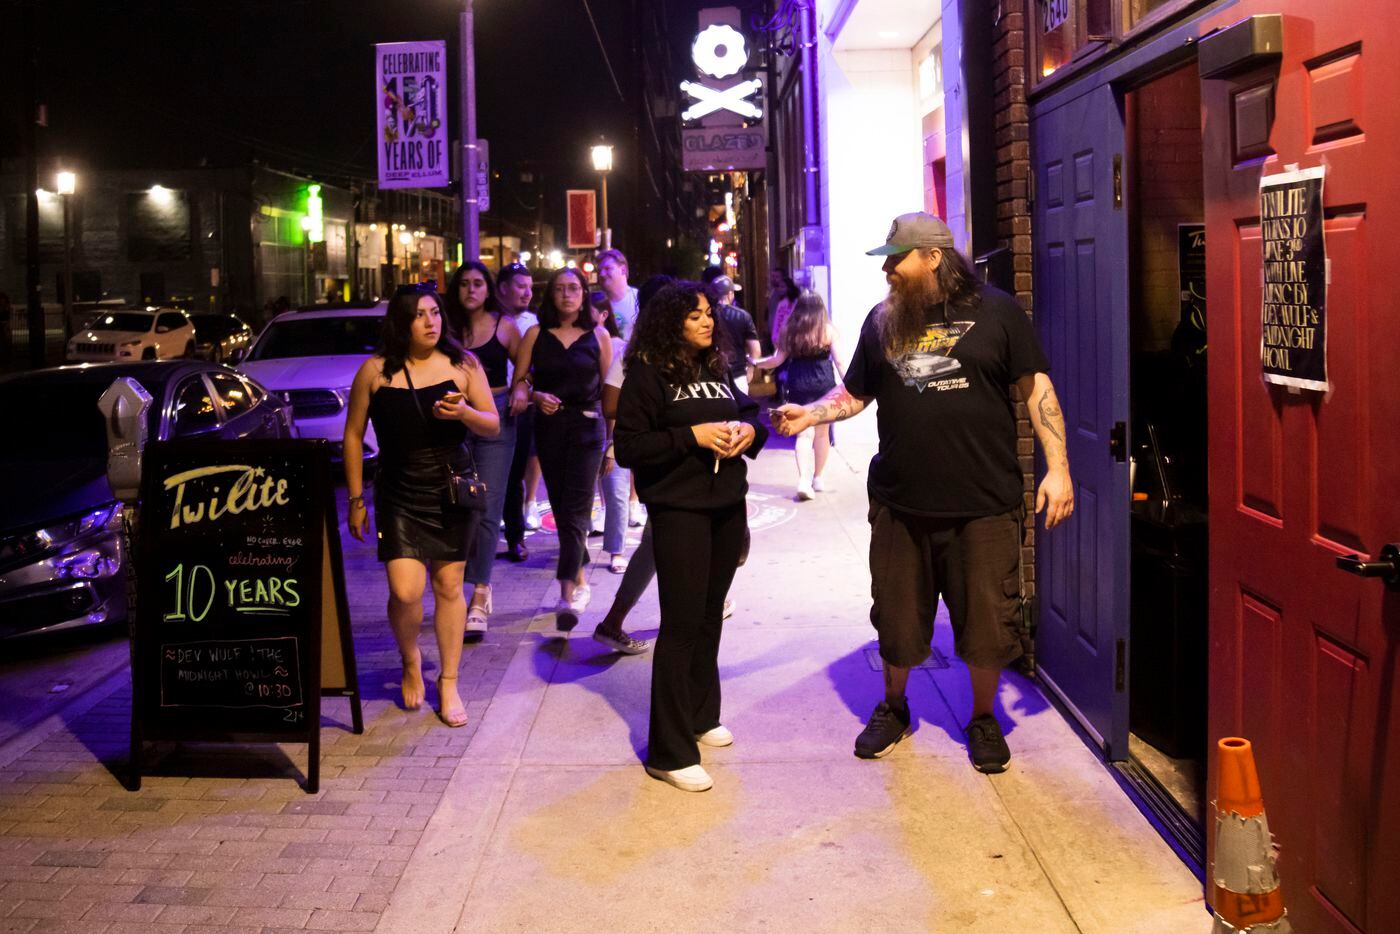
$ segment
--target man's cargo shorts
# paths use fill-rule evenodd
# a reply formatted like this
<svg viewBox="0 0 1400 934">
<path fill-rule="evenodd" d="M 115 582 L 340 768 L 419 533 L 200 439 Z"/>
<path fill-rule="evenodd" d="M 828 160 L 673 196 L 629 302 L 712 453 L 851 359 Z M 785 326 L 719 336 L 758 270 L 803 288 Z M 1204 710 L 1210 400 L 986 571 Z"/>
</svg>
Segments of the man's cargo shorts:
<svg viewBox="0 0 1400 934">
<path fill-rule="evenodd" d="M 906 513 L 873 502 L 868 516 L 871 524 L 870 564 L 873 602 L 870 618 L 878 634 L 880 655 L 888 665 L 911 669 L 930 656 L 934 620 L 940 595 L 948 608 L 958 657 L 971 667 L 999 669 L 1019 658 L 1023 651 L 1020 636 L 1020 580 L 1021 508 L 995 516 L 972 518 L 929 518 Z"/>
</svg>

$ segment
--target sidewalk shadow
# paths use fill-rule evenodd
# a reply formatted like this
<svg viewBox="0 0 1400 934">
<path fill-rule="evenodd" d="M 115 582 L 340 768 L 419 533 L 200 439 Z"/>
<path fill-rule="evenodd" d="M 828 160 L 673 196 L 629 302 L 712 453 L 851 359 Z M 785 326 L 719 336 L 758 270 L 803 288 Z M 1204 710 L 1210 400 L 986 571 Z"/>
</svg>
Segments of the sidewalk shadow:
<svg viewBox="0 0 1400 934">
<path fill-rule="evenodd" d="M 639 761 L 644 761 L 647 745 L 649 708 L 628 701 L 625 682 L 593 681 L 597 676 L 608 673 L 620 662 L 638 661 L 645 657 L 649 683 L 650 651 L 643 656 L 627 656 L 611 651 L 591 641 L 591 631 L 583 635 L 588 639 L 587 645 L 597 650 L 588 654 L 570 650 L 580 639 L 579 634 L 566 639 L 562 634 L 546 633 L 532 655 L 532 660 L 537 677 L 548 685 L 578 684 L 605 700 L 620 720 L 627 724 L 630 744 Z M 630 631 L 632 637 L 656 641 L 658 629 Z"/>
<path fill-rule="evenodd" d="M 966 666 L 953 654 L 950 636 L 946 644 L 939 645 L 945 640 L 935 637 L 935 646 L 948 661 L 949 667 L 941 669 L 922 668 L 911 671 L 907 695 L 928 694 L 926 698 L 910 697 L 910 711 L 916 723 L 926 723 L 939 728 L 959 745 L 965 745 L 966 739 L 959 725 L 969 717 L 971 705 L 971 688 L 966 675 Z M 863 723 L 883 697 L 883 673 L 871 667 L 868 652 L 878 649 L 878 642 L 873 640 L 827 666 L 828 678 L 847 708 Z M 1036 685 L 1018 672 L 1007 668 L 1003 673 L 999 691 L 994 703 L 994 713 L 1005 736 L 1011 736 L 1018 727 L 1018 721 L 1046 711 L 1050 706 Z M 951 712 L 951 721 L 931 715 L 935 704 L 945 704 Z M 918 679 L 922 679 L 931 690 L 922 689 Z"/>
</svg>

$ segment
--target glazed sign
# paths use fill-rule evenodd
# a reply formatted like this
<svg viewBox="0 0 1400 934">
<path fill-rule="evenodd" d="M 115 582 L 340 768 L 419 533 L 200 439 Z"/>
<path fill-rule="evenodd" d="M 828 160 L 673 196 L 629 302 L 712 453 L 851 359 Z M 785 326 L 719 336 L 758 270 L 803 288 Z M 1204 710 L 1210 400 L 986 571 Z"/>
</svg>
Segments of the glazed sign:
<svg viewBox="0 0 1400 934">
<path fill-rule="evenodd" d="M 1060 27 L 1068 20 L 1069 14 L 1070 0 L 1041 0 L 1043 7 L 1043 33 L 1047 35 Z"/>
<path fill-rule="evenodd" d="M 1263 268 L 1260 354 L 1264 381 L 1298 389 L 1329 390 L 1326 358 L 1327 326 L 1327 261 L 1324 241 L 1323 188 L 1325 169 L 1318 167 L 1261 178 L 1260 213 Z"/>
<path fill-rule="evenodd" d="M 756 169 L 766 168 L 766 135 L 761 129 L 751 128 L 718 126 L 714 127 L 686 128 L 682 132 L 683 168 L 687 171 L 710 171 Z"/>
<path fill-rule="evenodd" d="M 378 156 L 378 183 L 380 188 L 444 187 L 450 184 L 450 155 L 445 99 L 446 50 L 444 41 L 426 41 L 376 44 L 376 129 Z"/>
</svg>

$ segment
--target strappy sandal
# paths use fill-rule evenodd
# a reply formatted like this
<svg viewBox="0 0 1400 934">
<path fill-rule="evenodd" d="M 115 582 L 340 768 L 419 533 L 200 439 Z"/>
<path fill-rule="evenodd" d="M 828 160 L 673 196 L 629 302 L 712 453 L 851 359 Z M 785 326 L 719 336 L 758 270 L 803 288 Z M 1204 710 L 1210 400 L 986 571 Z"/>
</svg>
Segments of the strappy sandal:
<svg viewBox="0 0 1400 934">
<path fill-rule="evenodd" d="M 442 707 L 441 681 L 458 681 L 458 676 L 439 675 L 438 681 L 439 699 L 439 705 L 436 711 L 438 718 L 447 726 L 451 728 L 459 728 L 467 724 L 469 717 L 464 707 L 459 718 L 450 718 L 444 714 Z"/>
</svg>

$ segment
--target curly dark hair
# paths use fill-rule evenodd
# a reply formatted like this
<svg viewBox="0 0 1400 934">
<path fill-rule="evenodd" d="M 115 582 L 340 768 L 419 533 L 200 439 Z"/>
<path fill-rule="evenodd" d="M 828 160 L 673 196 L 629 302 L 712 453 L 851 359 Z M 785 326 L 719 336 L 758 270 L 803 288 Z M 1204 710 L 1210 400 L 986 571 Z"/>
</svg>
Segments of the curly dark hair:
<svg viewBox="0 0 1400 934">
<path fill-rule="evenodd" d="M 625 358 L 626 365 L 639 361 L 658 368 L 668 382 L 674 385 L 688 384 L 708 375 L 723 379 L 727 376 L 728 368 L 720 343 L 723 329 L 716 318 L 714 330 L 715 342 L 697 354 L 683 337 L 685 319 L 700 306 L 700 299 L 705 296 L 705 287 L 694 281 L 678 281 L 662 288 L 650 300 L 635 327 Z"/>
<path fill-rule="evenodd" d="M 384 358 L 383 377 L 387 381 L 404 366 L 410 347 L 412 325 L 416 317 L 419 302 L 422 297 L 431 297 L 441 313 L 443 305 L 442 299 L 432 287 L 405 287 L 399 289 L 390 301 L 383 322 L 379 354 Z M 445 316 L 436 347 L 456 366 L 464 366 L 471 369 L 478 365 L 475 356 L 464 348 L 453 334 Z"/>
<path fill-rule="evenodd" d="M 478 261 L 465 261 L 453 274 L 443 297 L 444 315 L 456 335 L 460 337 L 464 343 L 469 339 L 470 324 L 469 315 L 460 298 L 460 285 L 467 271 L 478 271 L 484 278 L 487 289 L 487 297 L 482 308 L 489 313 L 499 313 L 501 309 L 496 293 L 496 286 L 490 271 L 486 266 Z"/>
<path fill-rule="evenodd" d="M 589 304 L 589 287 L 585 274 L 578 268 L 565 266 L 556 270 L 550 276 L 546 284 L 538 313 L 539 327 L 545 330 L 561 327 L 559 308 L 555 302 L 554 289 L 557 282 L 565 276 L 572 275 L 579 284 L 582 291 L 581 298 L 582 303 L 577 317 L 572 326 L 584 331 L 589 331 L 596 327 Z"/>
</svg>

